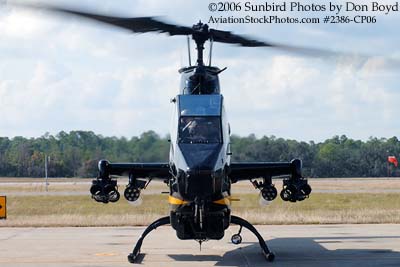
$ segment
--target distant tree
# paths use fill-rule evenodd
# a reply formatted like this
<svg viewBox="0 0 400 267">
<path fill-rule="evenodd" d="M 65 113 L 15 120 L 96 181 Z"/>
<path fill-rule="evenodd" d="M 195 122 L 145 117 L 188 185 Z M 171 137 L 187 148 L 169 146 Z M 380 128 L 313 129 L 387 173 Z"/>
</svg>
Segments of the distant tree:
<svg viewBox="0 0 400 267">
<path fill-rule="evenodd" d="M 44 161 L 45 155 L 49 156 L 48 169 L 49 177 L 95 177 L 97 173 L 97 162 L 101 159 L 107 159 L 111 161 L 142 162 L 168 161 L 169 148 L 168 137 L 161 137 L 153 131 L 147 131 L 139 136 L 128 139 L 124 137 L 104 137 L 91 131 L 72 131 L 68 133 L 62 131 L 54 136 L 48 133 L 36 138 L 15 137 L 11 139 L 4 137 L 0 137 L 0 176 L 35 177 L 42 177 L 44 173 Z M 269 136 L 258 138 L 253 134 L 246 137 L 240 137 L 235 135 L 231 136 L 231 149 L 233 153 L 232 161 L 287 161 L 297 157 L 303 160 L 303 175 L 314 177 L 382 177 L 387 175 L 387 156 L 392 155 L 400 157 L 400 142 L 396 136 L 388 139 L 382 138 L 371 138 L 365 142 L 351 139 L 344 135 L 340 136 L 335 136 L 320 143 L 311 142 L 302 142 Z M 389 175 L 400 175 L 399 171 L 391 166 Z"/>
</svg>

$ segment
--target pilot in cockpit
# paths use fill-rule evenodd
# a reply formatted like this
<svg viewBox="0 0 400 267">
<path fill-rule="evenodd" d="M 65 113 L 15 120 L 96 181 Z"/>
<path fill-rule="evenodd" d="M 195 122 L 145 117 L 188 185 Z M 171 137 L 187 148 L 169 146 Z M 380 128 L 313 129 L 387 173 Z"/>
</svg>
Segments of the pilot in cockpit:
<svg viewBox="0 0 400 267">
<path fill-rule="evenodd" d="M 201 118 L 187 117 L 182 116 L 184 117 L 181 117 L 181 140 L 183 140 L 183 142 L 195 143 L 200 142 L 206 142 L 206 141 L 208 134 L 208 130 Z"/>
</svg>

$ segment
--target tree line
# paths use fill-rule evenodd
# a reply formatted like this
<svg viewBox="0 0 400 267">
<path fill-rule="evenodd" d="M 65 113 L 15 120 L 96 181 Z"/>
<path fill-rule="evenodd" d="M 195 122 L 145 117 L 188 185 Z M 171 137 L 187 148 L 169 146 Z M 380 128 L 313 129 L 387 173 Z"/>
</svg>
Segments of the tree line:
<svg viewBox="0 0 400 267">
<path fill-rule="evenodd" d="M 0 137 L 0 176 L 31 177 L 43 177 L 45 156 L 49 156 L 48 167 L 48 176 L 53 177 L 96 177 L 98 160 L 107 159 L 113 162 L 159 162 L 168 161 L 169 149 L 168 136 L 162 137 L 152 131 L 145 132 L 139 136 L 128 139 L 124 137 L 105 137 L 89 131 L 72 131 L 68 133 L 63 131 L 55 135 L 46 134 L 37 138 L 15 137 L 11 139 L 7 137 Z M 318 143 L 312 142 L 302 142 L 280 138 L 273 136 L 257 138 L 253 134 L 243 138 L 235 135 L 231 137 L 232 161 L 287 161 L 294 158 L 300 158 L 303 162 L 303 174 L 308 177 L 373 177 L 400 176 L 400 172 L 393 164 L 388 165 L 387 158 L 390 154 L 396 156 L 400 154 L 400 142 L 396 137 L 388 138 L 371 138 L 366 141 L 354 140 L 343 135 L 334 137 Z"/>
</svg>

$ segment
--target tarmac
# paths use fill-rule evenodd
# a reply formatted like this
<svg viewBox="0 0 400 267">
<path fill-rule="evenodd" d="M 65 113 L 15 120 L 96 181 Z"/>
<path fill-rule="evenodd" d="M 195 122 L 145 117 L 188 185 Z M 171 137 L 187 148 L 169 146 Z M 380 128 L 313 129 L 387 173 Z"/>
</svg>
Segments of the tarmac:
<svg viewBox="0 0 400 267">
<path fill-rule="evenodd" d="M 190 240 L 184 241 L 177 239 L 174 230 L 168 226 L 161 227 L 149 234 L 143 244 L 138 265 L 145 266 L 248 266 L 291 266 L 308 267 L 319 266 L 328 267 L 337 266 L 346 267 L 355 266 L 359 267 L 380 266 L 400 267 L 400 225 L 392 224 L 381 224 L 379 225 L 294 225 L 272 226 L 256 226 L 269 245 L 276 255 L 275 261 L 271 263 L 266 261 L 255 237 L 246 228 L 242 232 L 243 242 L 237 246 L 230 242 L 230 236 L 238 231 L 238 226 L 232 226 L 227 230 L 223 239 L 218 241 L 213 240 L 203 243 L 201 251 L 198 242 Z M 64 228 L 0 228 L 0 266 L 22 267 L 42 266 L 133 266 L 127 260 L 127 256 L 131 251 L 135 242 L 145 228 L 139 227 L 77 228 L 68 227 Z"/>
</svg>

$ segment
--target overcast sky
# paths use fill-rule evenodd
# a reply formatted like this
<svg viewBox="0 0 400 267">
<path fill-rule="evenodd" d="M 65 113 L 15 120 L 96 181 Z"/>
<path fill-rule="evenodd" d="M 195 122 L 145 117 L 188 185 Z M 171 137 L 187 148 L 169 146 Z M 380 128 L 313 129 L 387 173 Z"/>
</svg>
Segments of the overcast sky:
<svg viewBox="0 0 400 267">
<path fill-rule="evenodd" d="M 169 100 L 178 93 L 180 76 L 176 70 L 187 64 L 186 38 L 152 34 L 137 35 L 107 27 L 102 27 L 73 18 L 68 19 L 4 6 L 0 11 L 0 136 L 15 136 L 38 137 L 47 132 L 55 134 L 62 130 L 88 130 L 107 136 L 134 136 L 148 130 L 154 130 L 163 136 L 169 132 L 172 105 Z M 222 24 L 209 26 L 257 37 L 262 40 L 348 52 L 349 56 L 333 59 L 302 57 L 277 50 L 261 48 L 248 48 L 219 44 L 214 45 L 213 65 L 229 68 L 219 76 L 233 133 L 243 136 L 254 133 L 259 137 L 268 135 L 307 141 L 312 140 L 319 141 L 342 134 L 358 139 L 367 139 L 371 136 L 382 137 L 399 136 L 400 128 L 399 118 L 400 108 L 399 69 L 389 68 L 387 59 L 382 57 L 400 58 L 399 14 L 377 15 L 377 24 L 260 24 Z M 161 16 L 167 21 L 189 26 L 201 19 L 207 22 L 211 15 L 228 15 L 208 12 L 209 1 L 172 0 L 168 1 L 144 0 L 68 0 L 68 5 L 81 7 L 108 14 L 118 14 L 126 16 Z M 303 13 L 299 16 L 324 17 L 319 13 Z M 367 59 L 361 57 L 356 54 L 375 55 Z M 266 1 L 251 1 L 259 4 Z"/>
</svg>

